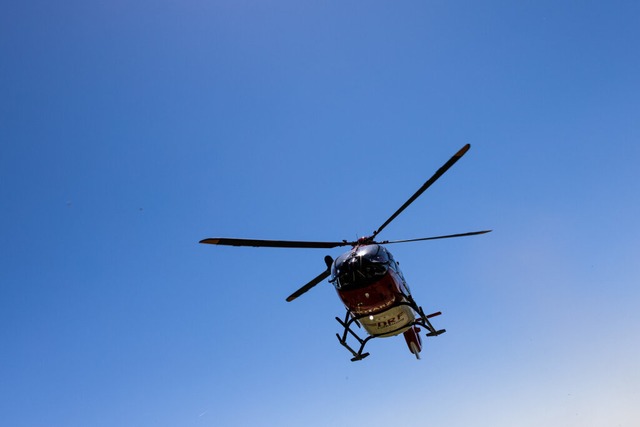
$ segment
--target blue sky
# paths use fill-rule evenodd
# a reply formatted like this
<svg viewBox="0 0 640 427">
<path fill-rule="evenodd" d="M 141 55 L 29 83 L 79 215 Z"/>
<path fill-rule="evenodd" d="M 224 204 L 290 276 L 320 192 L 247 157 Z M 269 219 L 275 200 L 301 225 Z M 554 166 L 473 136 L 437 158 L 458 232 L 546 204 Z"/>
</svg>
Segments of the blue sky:
<svg viewBox="0 0 640 427">
<path fill-rule="evenodd" d="M 632 1 L 472 1 L 344 2 L 170 1 L 52 2 L 9 0 L 0 15 L 0 237 L 0 421 L 10 426 L 154 426 L 393 425 L 610 427 L 636 425 L 640 415 L 640 289 L 640 171 L 640 26 L 640 4 Z M 449 332 L 427 342 L 422 361 L 415 361 L 400 337 L 370 342 L 371 357 L 354 364 L 334 337 L 344 308 L 327 282 L 290 304 L 283 299 L 324 269 L 323 256 L 341 251 L 212 247 L 197 244 L 202 237 L 241 237 L 321 240 L 352 239 L 371 233 L 445 161 L 467 142 L 473 146 L 466 156 L 383 232 L 384 239 L 401 239 L 493 228 L 488 236 L 391 246 L 419 303 L 428 311 L 443 311 L 435 323 Z"/>
</svg>

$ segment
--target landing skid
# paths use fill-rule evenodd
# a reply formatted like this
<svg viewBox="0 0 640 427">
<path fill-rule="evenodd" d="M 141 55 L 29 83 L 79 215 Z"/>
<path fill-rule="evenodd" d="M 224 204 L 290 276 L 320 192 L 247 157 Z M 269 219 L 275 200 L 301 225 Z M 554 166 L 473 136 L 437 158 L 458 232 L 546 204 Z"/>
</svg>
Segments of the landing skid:
<svg viewBox="0 0 640 427">
<path fill-rule="evenodd" d="M 426 315 L 421 307 L 417 305 L 410 295 L 402 295 L 405 300 L 393 305 L 396 306 L 406 305 L 413 309 L 418 317 L 411 323 L 393 331 L 387 331 L 381 335 L 369 335 L 363 339 L 350 327 L 354 324 L 359 328 L 361 328 L 359 320 L 363 318 L 368 317 L 370 313 L 354 316 L 352 312 L 347 309 L 344 321 L 338 317 L 334 317 L 344 328 L 342 335 L 336 333 L 339 342 L 343 346 L 353 355 L 352 361 L 357 361 L 365 358 L 371 354 L 367 352 L 364 354 L 364 348 L 368 341 L 374 338 L 393 335 L 395 332 L 399 333 L 399 331 L 408 327 L 421 326 L 429 331 L 425 336 L 430 337 L 437 336 L 447 331 L 444 329 L 436 330 L 428 319 L 441 315 L 441 312 L 437 312 Z M 357 352 L 347 342 L 347 338 L 350 334 L 359 344 Z M 414 353 L 418 359 L 419 359 L 419 353 Z"/>
</svg>

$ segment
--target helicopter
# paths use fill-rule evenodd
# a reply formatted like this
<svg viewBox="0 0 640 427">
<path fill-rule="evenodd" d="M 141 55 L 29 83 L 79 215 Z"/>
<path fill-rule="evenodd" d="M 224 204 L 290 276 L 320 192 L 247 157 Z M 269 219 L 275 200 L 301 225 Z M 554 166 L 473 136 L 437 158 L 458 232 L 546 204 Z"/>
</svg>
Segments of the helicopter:
<svg viewBox="0 0 640 427">
<path fill-rule="evenodd" d="M 350 250 L 334 259 L 328 255 L 323 258 L 327 269 L 286 298 L 286 302 L 291 302 L 326 279 L 333 285 L 346 310 L 344 318 L 334 317 L 342 327 L 342 333 L 336 333 L 339 343 L 352 354 L 351 362 L 361 360 L 371 354 L 364 351 L 366 344 L 372 339 L 403 335 L 410 352 L 419 360 L 423 345 L 419 332 L 424 328 L 428 337 L 440 336 L 446 329 L 435 329 L 430 319 L 443 314 L 439 311 L 427 315 L 414 300 L 399 265 L 384 245 L 479 235 L 493 230 L 487 230 L 402 240 L 376 240 L 378 234 L 435 182 L 469 150 L 471 144 L 466 144 L 445 163 L 395 212 L 377 229 L 369 236 L 359 238 L 355 241 L 304 241 L 231 238 L 204 238 L 200 243 L 226 246 L 288 248 L 311 248 L 330 249 L 338 247 L 351 246 Z M 353 329 L 354 325 L 365 330 L 366 336 L 362 337 Z"/>
</svg>

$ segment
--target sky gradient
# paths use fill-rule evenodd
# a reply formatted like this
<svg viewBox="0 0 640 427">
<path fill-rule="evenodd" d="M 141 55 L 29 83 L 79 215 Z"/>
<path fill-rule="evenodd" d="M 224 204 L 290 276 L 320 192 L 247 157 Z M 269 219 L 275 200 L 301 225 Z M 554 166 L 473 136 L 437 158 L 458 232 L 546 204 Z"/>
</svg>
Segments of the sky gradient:
<svg viewBox="0 0 640 427">
<path fill-rule="evenodd" d="M 363 425 L 371 427 L 406 424 L 463 427 L 590 427 L 637 426 L 640 419 L 640 143 L 640 3 L 633 1 L 364 1 L 181 1 L 8 1 L 0 14 L 0 343 L 0 423 L 11 427 Z M 389 241 L 493 228 L 493 233 L 467 238 L 389 246 L 424 311 L 443 311 L 433 324 L 448 333 L 426 340 L 422 360 L 416 362 L 401 337 L 371 341 L 369 358 L 353 364 L 335 337 L 344 308 L 327 282 L 289 304 L 284 298 L 324 269 L 323 256 L 341 251 L 212 247 L 196 243 L 206 237 L 318 240 L 356 239 L 375 230 L 438 168 L 466 142 L 472 148 L 453 168 L 380 234 Z"/>
</svg>

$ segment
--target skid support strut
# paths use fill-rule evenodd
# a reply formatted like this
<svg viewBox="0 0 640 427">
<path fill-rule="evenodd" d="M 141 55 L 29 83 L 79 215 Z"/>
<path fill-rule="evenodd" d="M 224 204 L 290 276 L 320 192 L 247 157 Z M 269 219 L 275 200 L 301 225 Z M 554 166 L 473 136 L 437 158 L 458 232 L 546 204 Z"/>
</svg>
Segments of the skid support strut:
<svg viewBox="0 0 640 427">
<path fill-rule="evenodd" d="M 341 345 L 351 352 L 354 357 L 350 361 L 356 361 L 361 360 L 370 355 L 362 352 L 367 342 L 376 336 L 371 335 L 364 339 L 360 338 L 351 328 L 351 325 L 355 323 L 359 329 L 361 326 L 356 317 L 353 316 L 349 310 L 347 310 L 344 321 L 338 317 L 334 317 L 344 328 L 342 336 L 336 332 L 336 336 Z M 347 343 L 347 337 L 349 334 L 357 340 L 359 344 L 359 348 L 357 352 Z"/>
<path fill-rule="evenodd" d="M 421 326 L 428 330 L 427 337 L 435 337 L 447 331 L 444 329 L 436 330 L 429 319 L 441 315 L 441 312 L 437 312 L 426 315 L 421 307 L 417 305 L 411 296 L 402 294 L 402 299 L 395 306 L 404 305 L 408 306 L 416 313 L 416 318 L 411 324 L 403 326 L 396 331 L 386 331 L 384 335 L 369 335 L 363 339 L 351 328 L 354 323 L 358 328 L 362 328 L 358 319 L 371 315 L 369 313 L 357 316 L 355 316 L 348 309 L 343 320 L 338 317 L 334 318 L 343 326 L 344 330 L 342 334 L 336 333 L 336 336 L 341 345 L 347 349 L 353 356 L 352 361 L 362 360 L 370 354 L 363 352 L 365 346 L 369 340 L 383 336 L 392 336 L 395 332 L 399 333 L 403 329 L 414 326 Z M 347 338 L 350 334 L 358 343 L 358 347 L 357 351 L 347 343 Z"/>
</svg>

